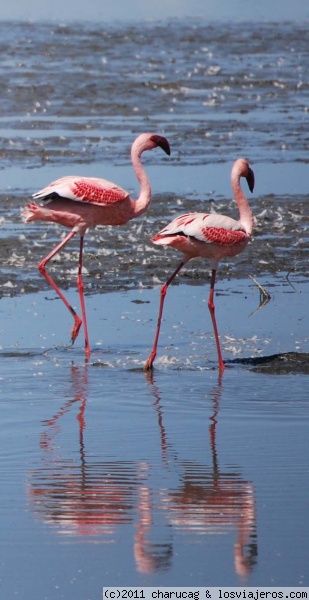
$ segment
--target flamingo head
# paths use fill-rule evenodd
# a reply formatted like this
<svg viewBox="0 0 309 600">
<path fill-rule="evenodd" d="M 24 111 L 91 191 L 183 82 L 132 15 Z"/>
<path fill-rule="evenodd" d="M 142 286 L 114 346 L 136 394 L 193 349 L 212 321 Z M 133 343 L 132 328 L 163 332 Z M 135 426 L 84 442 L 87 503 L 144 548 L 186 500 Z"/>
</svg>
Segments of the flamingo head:
<svg viewBox="0 0 309 600">
<path fill-rule="evenodd" d="M 163 136 L 151 133 L 143 133 L 137 137 L 133 143 L 131 151 L 132 156 L 136 155 L 140 155 L 146 150 L 151 150 L 159 146 L 163 149 L 166 154 L 170 155 L 170 146 L 168 140 Z"/>
<path fill-rule="evenodd" d="M 232 174 L 235 174 L 237 178 L 238 177 L 244 177 L 246 180 L 250 191 L 253 192 L 255 183 L 255 178 L 254 173 L 249 164 L 247 160 L 243 158 L 240 158 L 235 161 L 232 171 Z"/>
</svg>

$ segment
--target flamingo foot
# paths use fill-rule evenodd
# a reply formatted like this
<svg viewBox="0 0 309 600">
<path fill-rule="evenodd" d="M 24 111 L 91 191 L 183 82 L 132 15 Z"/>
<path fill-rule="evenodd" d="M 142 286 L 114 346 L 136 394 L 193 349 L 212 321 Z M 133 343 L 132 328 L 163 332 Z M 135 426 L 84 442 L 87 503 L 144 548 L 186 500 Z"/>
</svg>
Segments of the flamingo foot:
<svg viewBox="0 0 309 600">
<path fill-rule="evenodd" d="M 71 338 L 72 346 L 78 336 L 80 329 L 80 328 L 82 324 L 82 320 L 76 314 L 74 317 L 75 322 L 72 329 L 71 334 Z"/>
<path fill-rule="evenodd" d="M 144 371 L 148 371 L 153 369 L 153 363 L 155 359 L 156 355 L 157 354 L 152 352 L 144 365 L 143 369 Z"/>
<path fill-rule="evenodd" d="M 44 218 L 49 212 L 48 210 L 41 206 L 40 206 L 33 202 L 26 204 L 26 209 L 22 211 L 21 210 L 21 215 L 22 219 L 25 223 L 42 219 L 44 220 Z"/>
<path fill-rule="evenodd" d="M 218 365 L 218 369 L 221 374 L 222 374 L 225 369 L 225 365 L 222 359 L 221 358 L 221 362 L 219 359 Z"/>
<path fill-rule="evenodd" d="M 91 350 L 89 346 L 85 345 L 85 359 L 87 363 L 90 358 Z"/>
</svg>

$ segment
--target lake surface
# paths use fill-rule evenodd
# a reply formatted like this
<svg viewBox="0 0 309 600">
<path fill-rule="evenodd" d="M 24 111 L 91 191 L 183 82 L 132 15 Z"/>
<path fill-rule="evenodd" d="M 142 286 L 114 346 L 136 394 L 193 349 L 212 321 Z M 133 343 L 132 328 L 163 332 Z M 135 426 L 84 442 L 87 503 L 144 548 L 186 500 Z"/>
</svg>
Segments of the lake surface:
<svg viewBox="0 0 309 600">
<path fill-rule="evenodd" d="M 176 20 L 163 23 L 105 25 L 0 23 L 0 77 L 2 96 L 0 115 L 0 387 L 2 416 L 1 449 L 2 501 L 0 507 L 1 549 L 0 589 L 3 599 L 101 599 L 103 586 L 308 586 L 309 523 L 308 440 L 309 354 L 308 297 L 308 110 L 309 106 L 307 24 L 291 23 L 213 23 Z M 37 264 L 59 241 L 65 232 L 58 225 L 21 222 L 20 211 L 35 191 L 62 175 L 79 174 L 108 178 L 138 196 L 138 186 L 130 161 L 130 146 L 137 135 L 146 130 L 166 135 L 172 148 L 170 159 L 158 149 L 142 158 L 152 184 L 153 198 L 146 215 L 122 227 L 90 229 L 85 240 L 84 281 L 92 355 L 85 363 L 82 334 L 70 347 L 71 317 L 37 270 Z M 156 248 L 149 239 L 176 215 L 193 210 L 238 215 L 230 187 L 230 171 L 235 158 L 246 156 L 255 172 L 256 184 L 250 202 L 256 220 L 253 241 L 241 255 L 220 265 L 216 290 L 216 313 L 226 368 L 222 376 L 218 375 L 213 334 L 207 305 L 210 277 L 208 261 L 189 262 L 168 291 L 155 370 L 146 375 L 142 368 L 151 348 L 156 325 L 160 286 L 180 261 L 176 251 Z M 79 312 L 76 276 L 79 240 L 73 240 L 47 268 Z M 265 302 L 254 279 L 268 291 L 271 300 Z"/>
</svg>

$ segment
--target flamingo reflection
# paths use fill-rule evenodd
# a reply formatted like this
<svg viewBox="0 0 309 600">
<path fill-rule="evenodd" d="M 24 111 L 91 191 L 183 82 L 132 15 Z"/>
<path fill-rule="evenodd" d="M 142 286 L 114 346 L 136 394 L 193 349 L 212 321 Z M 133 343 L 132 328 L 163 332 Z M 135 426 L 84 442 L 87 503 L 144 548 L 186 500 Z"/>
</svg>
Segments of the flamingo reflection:
<svg viewBox="0 0 309 600">
<path fill-rule="evenodd" d="M 85 415 L 88 391 L 88 362 L 82 368 L 72 365 L 70 375 L 70 388 L 65 394 L 70 397 L 51 418 L 43 422 L 44 430 L 40 439 L 40 446 L 43 453 L 43 466 L 30 473 L 28 488 L 31 509 L 35 517 L 52 526 L 57 533 L 69 536 L 82 536 L 90 542 L 101 543 L 114 541 L 119 526 L 129 524 L 134 526 L 134 554 L 138 571 L 147 573 L 168 568 L 172 558 L 172 544 L 164 538 L 159 542 L 149 538 L 149 531 L 154 529 L 153 508 L 153 491 L 147 483 L 149 475 L 149 464 L 145 461 L 104 461 L 90 460 L 87 455 L 85 440 L 86 419 Z M 78 429 L 78 459 L 63 458 L 56 440 L 61 430 L 61 420 L 77 403 L 78 409 L 77 419 Z"/>
<path fill-rule="evenodd" d="M 175 487 L 168 487 L 169 477 L 164 478 L 164 486 L 157 483 L 157 479 L 153 479 L 154 465 L 148 460 L 101 460 L 89 452 L 85 438 L 89 363 L 80 367 L 72 366 L 70 372 L 70 386 L 65 394 L 68 399 L 54 415 L 43 423 L 44 430 L 40 439 L 42 465 L 30 473 L 28 480 L 29 502 L 34 516 L 49 525 L 58 534 L 66 536 L 82 536 L 85 542 L 101 543 L 113 541 L 123 525 L 131 526 L 133 551 L 137 572 L 148 573 L 170 569 L 172 563 L 176 532 L 184 531 L 191 536 L 205 536 L 236 532 L 236 540 L 233 553 L 236 573 L 240 576 L 247 576 L 255 564 L 257 553 L 255 503 L 252 483 L 243 479 L 238 468 L 222 469 L 219 464 L 216 434 L 222 385 L 221 376 L 209 397 L 212 411 L 210 417 L 209 436 L 212 463 L 208 466 L 209 456 L 199 463 L 181 459 L 171 440 L 164 423 L 164 403 L 153 372 L 145 374 L 153 399 L 151 408 L 156 416 L 161 456 L 162 469 L 178 477 Z M 77 449 L 69 456 L 65 455 L 59 440 L 60 433 L 65 424 L 64 416 L 70 414 L 76 409 Z"/>
<path fill-rule="evenodd" d="M 209 435 L 212 461 L 211 467 L 185 460 L 181 464 L 182 471 L 178 488 L 167 492 L 163 500 L 163 508 L 168 514 L 168 520 L 174 529 L 188 532 L 198 535 L 214 535 L 223 534 L 236 530 L 237 539 L 234 548 L 234 559 L 235 571 L 239 576 L 244 577 L 250 573 L 256 562 L 257 553 L 256 518 L 254 491 L 252 484 L 244 480 L 238 470 L 222 470 L 219 466 L 216 439 L 216 430 L 222 382 L 222 374 L 219 374 L 218 385 L 212 390 L 212 413 L 210 417 Z"/>
<path fill-rule="evenodd" d="M 140 482 L 137 465 L 129 461 L 113 461 L 92 462 L 88 461 L 85 447 L 84 434 L 86 423 L 85 418 L 88 384 L 88 364 L 81 369 L 73 365 L 71 371 L 71 397 L 52 418 L 44 422 L 45 430 L 41 436 L 40 445 L 45 452 L 43 466 L 32 473 L 29 491 L 32 507 L 36 516 L 53 525 L 63 534 L 72 535 L 95 536 L 114 533 L 117 525 L 133 522 L 132 510 L 135 505 L 135 489 Z M 61 457 L 55 443 L 55 439 L 60 430 L 60 420 L 72 407 L 76 402 L 79 406 L 77 417 L 78 427 L 78 460 L 72 460 Z"/>
<path fill-rule="evenodd" d="M 53 451 L 53 441 L 60 429 L 59 423 L 59 419 L 69 412 L 75 403 L 79 404 L 79 411 L 77 417 L 79 424 L 79 432 L 81 456 L 83 461 L 83 451 L 84 445 L 83 438 L 83 434 L 85 426 L 85 412 L 87 399 L 88 385 L 88 369 L 86 364 L 84 368 L 80 369 L 72 363 L 70 373 L 70 387 L 66 394 L 69 398 L 65 403 L 53 417 L 42 422 L 47 428 L 41 433 L 40 442 L 41 449 L 51 452 Z"/>
</svg>

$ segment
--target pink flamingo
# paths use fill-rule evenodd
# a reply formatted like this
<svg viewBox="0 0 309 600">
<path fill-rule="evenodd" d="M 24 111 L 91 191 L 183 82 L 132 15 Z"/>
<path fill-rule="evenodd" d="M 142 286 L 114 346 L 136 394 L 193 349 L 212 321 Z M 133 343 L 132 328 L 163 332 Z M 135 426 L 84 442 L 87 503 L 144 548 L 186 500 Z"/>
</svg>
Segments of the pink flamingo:
<svg viewBox="0 0 309 600">
<path fill-rule="evenodd" d="M 151 200 L 151 188 L 150 183 L 141 161 L 141 155 L 144 151 L 153 149 L 159 146 L 170 156 L 170 145 L 165 137 L 150 133 L 143 133 L 136 138 L 131 149 L 131 158 L 133 167 L 140 185 L 140 194 L 136 201 L 132 200 L 128 192 L 115 184 L 103 179 L 91 177 L 69 176 L 58 179 L 33 195 L 34 199 L 41 199 L 47 202 L 45 206 L 30 202 L 22 213 L 23 222 L 28 222 L 40 220 L 58 223 L 72 230 L 38 265 L 39 270 L 61 299 L 72 315 L 74 320 L 71 336 L 71 340 L 73 345 L 83 322 L 85 341 L 85 354 L 88 359 L 90 352 L 84 296 L 83 290 L 82 271 L 83 246 L 85 233 L 89 227 L 99 225 L 122 225 L 145 212 Z M 46 265 L 78 232 L 80 236 L 80 243 L 77 284 L 80 300 L 82 317 L 81 319 L 46 270 Z"/>
<path fill-rule="evenodd" d="M 254 186 L 254 174 L 247 161 L 243 159 L 239 159 L 234 162 L 231 174 L 231 182 L 233 193 L 239 209 L 240 219 L 237 221 L 227 216 L 218 214 L 188 213 L 178 217 L 152 238 L 153 243 L 165 246 L 171 246 L 183 253 L 183 257 L 176 269 L 161 288 L 158 321 L 153 348 L 143 370 L 151 369 L 156 356 L 164 303 L 168 287 L 185 264 L 193 258 L 200 257 L 210 259 L 211 269 L 211 280 L 208 304 L 213 326 L 218 358 L 218 366 L 220 371 L 224 371 L 224 364 L 221 351 L 217 326 L 215 316 L 214 293 L 217 267 L 220 259 L 234 256 L 242 252 L 250 240 L 253 226 L 253 218 L 251 210 L 240 184 L 240 177 L 246 178 L 250 191 L 253 192 Z"/>
</svg>

